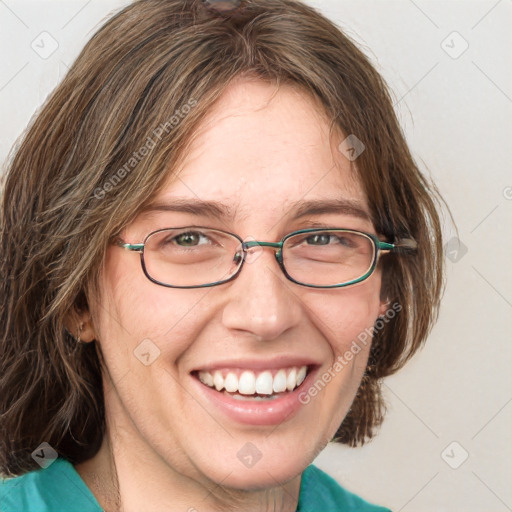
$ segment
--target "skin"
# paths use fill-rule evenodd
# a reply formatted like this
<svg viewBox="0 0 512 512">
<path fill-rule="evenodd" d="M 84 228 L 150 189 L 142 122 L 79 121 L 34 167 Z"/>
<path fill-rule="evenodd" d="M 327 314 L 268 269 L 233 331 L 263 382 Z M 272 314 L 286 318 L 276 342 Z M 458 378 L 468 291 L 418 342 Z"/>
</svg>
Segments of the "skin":
<svg viewBox="0 0 512 512">
<path fill-rule="evenodd" d="M 296 511 L 301 474 L 333 436 L 348 411 L 361 380 L 368 357 L 369 345 L 363 348 L 309 404 L 278 426 L 244 426 L 222 415 L 192 384 L 190 370 L 227 358 L 272 358 L 278 355 L 308 355 L 318 362 L 321 376 L 386 309 L 380 297 L 381 277 L 378 270 L 363 283 L 343 289 L 318 290 L 297 285 L 285 279 L 270 249 L 266 249 L 244 267 L 236 280 L 213 288 L 183 290 L 161 287 L 149 281 L 142 272 L 139 256 L 114 245 L 107 250 L 101 277 L 101 295 L 92 304 L 91 313 L 82 315 L 82 341 L 98 340 L 106 362 L 104 374 L 107 434 L 98 455 L 76 468 L 106 510 L 141 511 L 193 510 Z M 139 243 L 154 229 L 179 225 L 203 225 L 266 241 L 277 241 L 287 233 L 319 223 L 331 227 L 343 227 L 376 233 L 370 220 L 343 213 L 312 215 L 295 219 L 291 203 L 302 200 L 350 199 L 368 213 L 368 203 L 348 160 L 336 149 L 344 136 L 329 136 L 328 124 L 317 104 L 309 96 L 288 86 L 275 87 L 265 83 L 240 79 L 232 83 L 200 128 L 177 176 L 171 177 L 155 199 L 164 203 L 180 199 L 216 200 L 230 209 L 232 217 L 219 218 L 172 212 L 142 214 L 121 234 L 126 242 Z M 145 367 L 132 353 L 143 339 L 150 339 L 161 352 L 153 363 Z M 247 441 L 255 445 L 263 456 L 251 469 L 244 466 L 236 456 Z M 118 477 L 120 502 L 116 504 L 115 471 Z"/>
</svg>

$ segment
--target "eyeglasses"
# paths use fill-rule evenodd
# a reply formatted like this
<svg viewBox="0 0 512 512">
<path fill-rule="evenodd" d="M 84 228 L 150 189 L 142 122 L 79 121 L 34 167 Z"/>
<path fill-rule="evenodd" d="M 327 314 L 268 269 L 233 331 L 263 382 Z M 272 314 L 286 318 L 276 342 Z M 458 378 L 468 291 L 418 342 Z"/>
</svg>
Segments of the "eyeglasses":
<svg viewBox="0 0 512 512">
<path fill-rule="evenodd" d="M 148 279 L 159 285 L 175 288 L 198 288 L 216 286 L 232 280 L 239 274 L 245 261 L 254 261 L 264 247 L 275 249 L 275 257 L 285 276 L 296 284 L 316 288 L 334 288 L 350 286 L 366 279 L 374 272 L 380 255 L 392 251 L 411 252 L 417 249 L 417 243 L 412 239 L 403 239 L 395 243 L 381 242 L 375 235 L 349 229 L 334 228 L 324 229 L 306 229 L 292 232 L 282 238 L 280 242 L 243 241 L 238 235 L 220 230 L 196 226 L 159 229 L 148 234 L 143 243 L 131 244 L 117 238 L 115 244 L 130 251 L 139 252 L 143 270 Z"/>
</svg>

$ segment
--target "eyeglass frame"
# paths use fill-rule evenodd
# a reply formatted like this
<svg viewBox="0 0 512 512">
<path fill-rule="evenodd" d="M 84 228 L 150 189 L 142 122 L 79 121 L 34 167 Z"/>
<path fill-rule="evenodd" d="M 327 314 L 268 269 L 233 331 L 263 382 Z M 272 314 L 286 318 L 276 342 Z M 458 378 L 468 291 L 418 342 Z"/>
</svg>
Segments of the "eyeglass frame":
<svg viewBox="0 0 512 512">
<path fill-rule="evenodd" d="M 288 280 L 296 284 L 307 287 L 323 289 L 342 288 L 357 284 L 369 278 L 376 269 L 380 255 L 395 251 L 405 253 L 415 252 L 419 244 L 413 238 L 402 238 L 393 243 L 381 241 L 376 235 L 362 231 L 346 228 L 311 228 L 294 231 L 284 236 L 279 242 L 249 241 L 245 242 L 239 235 L 223 230 L 201 226 L 183 226 L 181 227 L 167 227 L 152 231 L 144 238 L 144 242 L 134 244 L 128 243 L 118 237 L 112 242 L 117 246 L 127 250 L 140 253 L 141 265 L 144 273 L 149 280 L 155 284 L 170 288 L 185 289 L 206 288 L 224 284 L 233 280 L 239 275 L 246 260 L 248 250 L 255 247 L 272 247 L 275 251 L 275 257 L 283 273 Z M 162 231 L 188 229 L 201 229 L 218 232 L 234 237 L 239 241 L 243 256 L 235 273 L 227 279 L 210 283 L 198 285 L 178 286 L 160 282 L 148 274 L 144 259 L 144 250 L 147 240 L 153 235 Z M 285 241 L 291 237 L 297 235 L 323 231 L 332 232 L 347 232 L 365 236 L 373 242 L 374 252 L 372 264 L 364 275 L 349 282 L 332 285 L 313 285 L 300 282 L 289 275 L 283 262 L 282 251 Z"/>
</svg>

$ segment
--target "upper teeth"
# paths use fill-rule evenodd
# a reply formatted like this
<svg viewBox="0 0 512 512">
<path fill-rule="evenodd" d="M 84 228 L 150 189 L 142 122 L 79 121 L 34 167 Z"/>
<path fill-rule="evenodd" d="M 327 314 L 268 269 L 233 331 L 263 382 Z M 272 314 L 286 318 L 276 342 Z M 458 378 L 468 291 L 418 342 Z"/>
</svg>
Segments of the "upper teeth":
<svg viewBox="0 0 512 512">
<path fill-rule="evenodd" d="M 251 395 L 255 393 L 269 395 L 286 391 L 291 391 L 297 387 L 304 381 L 307 371 L 307 366 L 280 369 L 273 375 L 272 370 L 267 370 L 256 373 L 249 370 L 245 370 L 240 373 L 231 371 L 224 375 L 219 369 L 212 373 L 208 371 L 199 371 L 198 376 L 201 382 L 210 387 L 215 387 L 217 391 L 225 390 L 229 392 L 238 393 L 245 395 Z"/>
</svg>

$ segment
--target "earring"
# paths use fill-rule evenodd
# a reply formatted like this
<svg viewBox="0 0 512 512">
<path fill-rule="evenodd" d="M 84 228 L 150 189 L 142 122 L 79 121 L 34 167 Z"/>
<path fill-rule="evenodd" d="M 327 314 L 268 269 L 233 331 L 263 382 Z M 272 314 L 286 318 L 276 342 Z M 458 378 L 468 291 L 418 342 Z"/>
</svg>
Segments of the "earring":
<svg viewBox="0 0 512 512">
<path fill-rule="evenodd" d="M 83 325 L 83 322 L 79 324 L 78 329 L 78 335 L 76 339 L 77 344 L 83 343 L 81 341 L 81 333 L 83 329 L 84 323 Z"/>
</svg>

